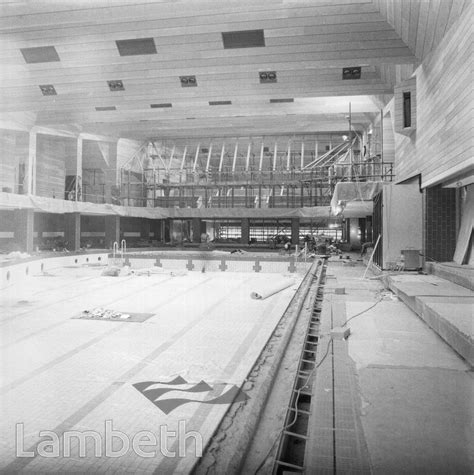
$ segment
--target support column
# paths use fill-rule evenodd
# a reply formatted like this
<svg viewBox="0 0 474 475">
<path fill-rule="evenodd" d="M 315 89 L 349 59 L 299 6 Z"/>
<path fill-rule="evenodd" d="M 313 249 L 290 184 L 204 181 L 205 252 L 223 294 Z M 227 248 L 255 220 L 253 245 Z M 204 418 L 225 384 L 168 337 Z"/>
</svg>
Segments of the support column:
<svg viewBox="0 0 474 475">
<path fill-rule="evenodd" d="M 34 211 L 31 209 L 23 209 L 19 210 L 15 210 L 14 221 L 15 225 L 14 230 L 14 237 L 15 241 L 20 247 L 23 251 L 28 253 L 33 251 L 34 223 Z"/>
<path fill-rule="evenodd" d="M 29 147 L 28 156 L 27 175 L 27 179 L 26 194 L 35 194 L 36 190 L 36 157 L 37 139 L 37 135 L 36 131 L 31 130 L 29 134 Z"/>
<path fill-rule="evenodd" d="M 161 242 L 162 240 L 162 220 L 156 219 L 150 221 L 150 231 L 153 232 L 154 236 L 153 237 L 153 241 L 156 241 Z"/>
<path fill-rule="evenodd" d="M 120 217 L 115 215 L 110 216 L 105 216 L 105 245 L 107 249 L 112 249 L 114 241 L 120 244 Z"/>
<path fill-rule="evenodd" d="M 299 237 L 300 225 L 299 218 L 292 218 L 291 221 L 291 243 L 295 245 L 299 243 Z"/>
<path fill-rule="evenodd" d="M 141 218 L 140 223 L 140 238 L 149 241 L 150 237 L 150 220 L 145 218 Z"/>
<path fill-rule="evenodd" d="M 65 225 L 64 234 L 65 240 L 67 244 L 66 246 L 69 251 L 78 251 L 80 248 L 80 213 L 67 213 L 64 215 L 65 221 L 64 220 Z"/>
<path fill-rule="evenodd" d="M 359 218 L 359 223 L 360 231 L 361 235 L 360 236 L 361 244 L 368 242 L 366 234 L 366 219 L 364 218 Z"/>
<path fill-rule="evenodd" d="M 351 241 L 350 238 L 350 218 L 346 218 L 344 222 L 343 221 L 342 234 L 342 239 L 348 243 L 349 245 Z"/>
<path fill-rule="evenodd" d="M 117 157 L 117 143 L 107 143 L 109 158 L 109 162 L 107 166 L 104 170 L 105 176 L 105 203 L 113 203 L 117 195 L 118 184 Z"/>
<path fill-rule="evenodd" d="M 192 242 L 196 243 L 200 243 L 201 241 L 201 232 L 202 234 L 201 225 L 201 219 L 197 218 L 193 218 L 191 226 L 192 226 Z"/>
<path fill-rule="evenodd" d="M 36 241 L 36 245 L 38 246 L 42 243 L 43 237 L 43 232 L 47 230 L 45 226 L 45 215 L 41 213 L 36 213 L 35 217 L 34 218 L 34 230 L 37 234 Z"/>
<path fill-rule="evenodd" d="M 241 244 L 248 244 L 250 240 L 250 222 L 249 218 L 242 218 L 241 225 Z"/>
<path fill-rule="evenodd" d="M 168 243 L 171 242 L 171 232 L 172 220 L 169 218 L 168 218 L 164 220 L 163 233 L 163 241 L 164 243 Z"/>
<path fill-rule="evenodd" d="M 82 172 L 83 144 L 83 140 L 80 136 L 77 140 L 76 164 L 76 169 L 75 192 L 75 201 L 82 201 Z"/>
</svg>

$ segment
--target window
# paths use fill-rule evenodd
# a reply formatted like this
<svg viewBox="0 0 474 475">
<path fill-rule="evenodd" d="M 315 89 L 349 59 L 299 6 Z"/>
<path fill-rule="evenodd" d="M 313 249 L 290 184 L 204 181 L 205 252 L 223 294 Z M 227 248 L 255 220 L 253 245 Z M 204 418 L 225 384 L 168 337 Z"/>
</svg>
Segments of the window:
<svg viewBox="0 0 474 475">
<path fill-rule="evenodd" d="M 411 127 L 411 93 L 409 92 L 404 92 L 403 95 L 403 127 L 406 128 Z"/>
</svg>

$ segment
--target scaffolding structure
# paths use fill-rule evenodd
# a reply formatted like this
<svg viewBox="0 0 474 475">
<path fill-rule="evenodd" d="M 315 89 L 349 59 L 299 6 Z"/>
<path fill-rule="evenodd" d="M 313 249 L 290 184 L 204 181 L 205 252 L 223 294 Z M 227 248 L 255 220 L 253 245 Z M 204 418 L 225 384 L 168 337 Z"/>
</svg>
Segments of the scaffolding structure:
<svg viewBox="0 0 474 475">
<path fill-rule="evenodd" d="M 361 137 L 355 133 L 319 156 L 316 150 L 305 150 L 305 140 L 288 139 L 284 145 L 275 141 L 272 147 L 266 146 L 263 141 L 259 144 L 251 138 L 234 140 L 231 145 L 222 142 L 217 146 L 212 143 L 187 145 L 148 141 L 120 168 L 120 204 L 127 206 L 178 208 L 294 208 L 310 206 L 329 206 L 336 183 L 343 181 L 391 181 L 393 177 L 393 163 L 384 163 L 380 154 L 361 156 Z"/>
</svg>

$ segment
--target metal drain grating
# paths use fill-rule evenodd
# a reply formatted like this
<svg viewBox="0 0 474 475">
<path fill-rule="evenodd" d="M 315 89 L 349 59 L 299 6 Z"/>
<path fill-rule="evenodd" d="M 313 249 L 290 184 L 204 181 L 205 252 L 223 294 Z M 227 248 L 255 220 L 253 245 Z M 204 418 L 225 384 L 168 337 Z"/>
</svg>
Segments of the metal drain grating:
<svg viewBox="0 0 474 475">
<path fill-rule="evenodd" d="M 298 366 L 298 371 L 296 376 L 283 430 L 273 468 L 273 475 L 282 475 L 286 473 L 304 473 L 304 456 L 306 447 L 312 394 L 308 388 L 312 386 L 316 364 L 316 353 L 319 341 L 319 326 L 322 302 L 325 271 L 327 262 L 325 259 L 318 276 L 316 295 Z"/>
</svg>

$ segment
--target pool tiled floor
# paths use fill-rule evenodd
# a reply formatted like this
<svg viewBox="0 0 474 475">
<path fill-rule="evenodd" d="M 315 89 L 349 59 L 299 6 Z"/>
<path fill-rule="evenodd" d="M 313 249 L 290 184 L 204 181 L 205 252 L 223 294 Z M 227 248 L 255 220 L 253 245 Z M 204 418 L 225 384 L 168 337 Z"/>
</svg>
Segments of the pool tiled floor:
<svg viewBox="0 0 474 475">
<path fill-rule="evenodd" d="M 0 469 L 4 472 L 24 471 L 38 473 L 63 472 L 178 473 L 188 473 L 194 465 L 198 438 L 205 445 L 229 405 L 199 403 L 225 393 L 235 385 L 241 385 L 295 292 L 295 285 L 263 301 L 251 300 L 250 293 L 258 284 L 276 277 L 258 273 L 232 273 L 192 272 L 174 277 L 168 272 L 148 276 L 102 277 L 98 268 L 62 268 L 47 276 L 33 276 L 26 281 L 24 289 L 4 289 L 0 301 L 2 309 L 0 321 L 2 361 L 0 395 L 2 407 L 0 458 Z M 160 387 L 180 375 L 189 384 L 180 386 L 160 397 L 193 399 L 199 402 L 184 403 L 166 415 L 132 384 L 154 380 Z M 141 323 L 110 322 L 71 318 L 84 310 L 99 306 L 123 312 L 153 313 L 152 317 Z M 141 445 L 116 457 L 112 456 L 124 443 L 117 434 L 111 439 L 111 447 L 106 447 L 106 431 L 120 433 L 131 443 L 141 436 Z M 175 390 L 191 388 L 202 380 L 209 384 L 213 391 L 192 393 Z M 82 442 L 76 436 L 63 446 L 70 431 L 89 435 Z M 19 449 L 33 453 L 32 457 L 15 457 Z M 39 431 L 53 431 L 41 439 Z"/>
</svg>

